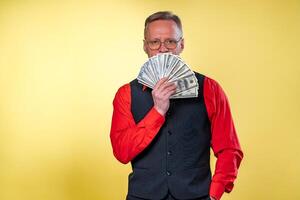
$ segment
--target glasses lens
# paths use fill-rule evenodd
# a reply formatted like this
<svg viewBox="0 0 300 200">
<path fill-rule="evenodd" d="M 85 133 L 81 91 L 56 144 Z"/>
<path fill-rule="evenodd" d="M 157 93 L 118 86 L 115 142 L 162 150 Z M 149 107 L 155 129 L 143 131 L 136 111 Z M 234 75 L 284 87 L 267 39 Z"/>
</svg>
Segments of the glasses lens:
<svg viewBox="0 0 300 200">
<path fill-rule="evenodd" d="M 147 41 L 147 43 L 150 49 L 155 50 L 159 49 L 161 47 L 162 43 L 164 44 L 165 48 L 170 49 L 175 49 L 177 47 L 177 43 L 181 40 L 179 39 L 178 41 L 174 39 L 169 39 L 165 40 L 164 42 L 162 42 L 159 40 L 157 40 Z"/>
<path fill-rule="evenodd" d="M 150 48 L 150 49 L 154 50 L 159 49 L 159 48 L 161 44 L 160 40 L 152 40 L 154 41 L 149 41 L 148 44 Z"/>
<path fill-rule="evenodd" d="M 166 48 L 171 49 L 173 49 L 177 47 L 177 41 L 175 40 L 173 40 L 169 39 L 171 40 L 166 40 L 164 43 Z"/>
</svg>

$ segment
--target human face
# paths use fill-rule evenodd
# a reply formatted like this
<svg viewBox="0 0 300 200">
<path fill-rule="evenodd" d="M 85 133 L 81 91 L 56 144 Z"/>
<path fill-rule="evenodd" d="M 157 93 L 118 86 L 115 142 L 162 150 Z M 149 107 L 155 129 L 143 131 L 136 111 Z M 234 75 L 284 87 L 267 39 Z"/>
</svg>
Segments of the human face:
<svg viewBox="0 0 300 200">
<path fill-rule="evenodd" d="M 183 37 L 181 40 L 182 34 L 180 30 L 177 26 L 175 22 L 171 20 L 157 20 L 148 24 L 145 35 L 144 46 L 144 50 L 148 56 L 149 57 L 155 56 L 156 54 L 169 52 L 178 55 L 181 53 L 184 48 L 184 42 Z M 172 49 L 167 49 L 163 43 L 163 42 L 170 39 L 178 41 L 176 48 Z M 148 45 L 147 41 L 153 41 L 155 40 L 160 40 L 161 44 L 160 48 L 156 50 L 150 49 L 149 45 Z"/>
</svg>

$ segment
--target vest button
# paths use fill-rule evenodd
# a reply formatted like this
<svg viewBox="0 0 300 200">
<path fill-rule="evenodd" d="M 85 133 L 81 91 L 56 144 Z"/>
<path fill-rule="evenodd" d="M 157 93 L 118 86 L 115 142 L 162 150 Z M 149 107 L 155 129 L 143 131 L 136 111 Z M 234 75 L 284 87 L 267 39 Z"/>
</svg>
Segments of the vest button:
<svg viewBox="0 0 300 200">
<path fill-rule="evenodd" d="M 172 152 L 170 151 L 167 152 L 168 155 L 172 155 Z"/>
<path fill-rule="evenodd" d="M 171 176 L 171 172 L 167 171 L 167 175 L 170 176 Z"/>
<path fill-rule="evenodd" d="M 171 135 L 172 135 L 172 133 L 169 129 L 168 131 L 168 134 Z"/>
</svg>

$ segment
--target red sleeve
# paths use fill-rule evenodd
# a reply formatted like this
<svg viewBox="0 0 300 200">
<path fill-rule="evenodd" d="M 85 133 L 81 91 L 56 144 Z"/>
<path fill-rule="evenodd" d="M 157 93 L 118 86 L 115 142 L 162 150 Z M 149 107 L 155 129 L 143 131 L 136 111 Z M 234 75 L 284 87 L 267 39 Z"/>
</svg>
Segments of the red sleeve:
<svg viewBox="0 0 300 200">
<path fill-rule="evenodd" d="M 125 164 L 129 162 L 134 158 L 148 146 L 154 138 L 163 124 L 165 120 L 164 116 L 158 113 L 154 107 L 150 110 L 144 118 L 137 124 L 135 122 L 132 115 L 131 110 L 131 96 L 130 85 L 126 84 L 119 89 L 116 94 L 113 103 L 114 110 L 113 112 L 111 129 L 110 136 L 111 141 L 113 149 L 114 156 L 121 162 Z"/>
<path fill-rule="evenodd" d="M 217 158 L 215 170 L 212 180 L 210 188 L 210 196 L 211 196 L 219 200 L 223 194 L 225 192 L 229 193 L 233 188 L 234 184 L 233 183 L 237 176 L 239 166 L 241 161 L 243 157 L 243 153 L 240 146 L 234 125 L 232 117 L 228 100 L 224 92 L 221 87 L 217 82 L 210 78 L 206 77 L 204 81 L 204 98 L 208 114 L 211 124 L 211 131 L 212 135 L 211 146 L 213 150 L 214 154 Z"/>
</svg>

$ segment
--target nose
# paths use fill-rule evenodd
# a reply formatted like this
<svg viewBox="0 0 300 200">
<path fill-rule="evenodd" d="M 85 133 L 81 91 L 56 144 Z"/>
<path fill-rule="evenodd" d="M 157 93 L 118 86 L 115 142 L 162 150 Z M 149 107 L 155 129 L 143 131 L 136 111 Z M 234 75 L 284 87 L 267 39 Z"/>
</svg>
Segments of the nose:
<svg viewBox="0 0 300 200">
<path fill-rule="evenodd" d="M 169 51 L 170 50 L 166 48 L 164 44 L 165 43 L 162 43 L 159 49 L 160 54 L 161 53 L 164 53 Z"/>
</svg>

